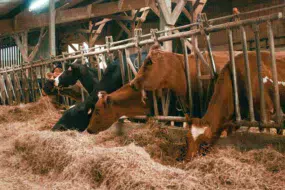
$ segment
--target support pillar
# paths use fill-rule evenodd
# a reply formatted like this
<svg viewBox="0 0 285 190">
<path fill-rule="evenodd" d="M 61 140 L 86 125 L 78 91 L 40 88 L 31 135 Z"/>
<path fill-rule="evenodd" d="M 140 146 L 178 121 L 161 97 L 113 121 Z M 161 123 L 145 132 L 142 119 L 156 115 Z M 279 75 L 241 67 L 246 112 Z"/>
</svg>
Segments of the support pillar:
<svg viewBox="0 0 285 190">
<path fill-rule="evenodd" d="M 49 3 L 49 23 L 50 21 L 49 26 L 49 40 L 50 50 L 50 54 L 51 56 L 55 56 L 56 54 L 55 32 L 55 12 L 56 14 L 55 7 L 55 0 L 50 0 Z"/>
</svg>

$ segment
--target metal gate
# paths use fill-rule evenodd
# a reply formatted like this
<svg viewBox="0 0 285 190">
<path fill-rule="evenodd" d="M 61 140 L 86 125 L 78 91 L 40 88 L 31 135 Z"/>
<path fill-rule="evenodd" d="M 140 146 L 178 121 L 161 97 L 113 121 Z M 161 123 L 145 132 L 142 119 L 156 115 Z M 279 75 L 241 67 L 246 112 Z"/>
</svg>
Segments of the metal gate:
<svg viewBox="0 0 285 190">
<path fill-rule="evenodd" d="M 106 37 L 106 44 L 98 47 L 88 49 L 88 51 L 81 50 L 68 54 L 57 56 L 52 59 L 44 60 L 40 60 L 14 68 L 6 68 L 0 72 L 0 99 L 5 102 L 11 103 L 14 99 L 18 102 L 24 100 L 28 102 L 29 98 L 33 100 L 37 98 L 40 91 L 40 86 L 35 72 L 40 72 L 41 85 L 45 82 L 44 75 L 46 68 L 54 62 L 64 62 L 64 61 L 93 56 L 96 58 L 97 55 L 118 52 L 122 73 L 123 81 L 125 81 L 124 72 L 126 68 L 129 76 L 135 75 L 137 71 L 129 57 L 129 48 L 137 48 L 139 64 L 141 67 L 141 47 L 159 42 L 163 42 L 176 39 L 181 39 L 183 46 L 184 61 L 186 65 L 185 73 L 187 81 L 187 96 L 189 108 L 189 114 L 191 118 L 193 104 L 191 86 L 190 70 L 188 62 L 188 57 L 187 46 L 189 46 L 188 38 L 194 38 L 200 35 L 205 41 L 207 50 L 210 57 L 210 63 L 207 62 L 198 48 L 198 46 L 193 46 L 194 53 L 196 57 L 211 68 L 211 79 L 217 78 L 216 68 L 212 52 L 210 34 L 220 31 L 227 31 L 229 50 L 233 79 L 234 98 L 235 110 L 235 121 L 228 124 L 234 125 L 259 126 L 267 128 L 274 128 L 281 129 L 283 122 L 283 114 L 281 110 L 277 77 L 275 52 L 274 45 L 274 37 L 272 29 L 272 22 L 276 20 L 283 19 L 281 12 L 255 18 L 240 19 L 251 13 L 276 8 L 274 7 L 218 18 L 208 20 L 205 14 L 200 15 L 198 22 L 162 31 L 152 30 L 151 33 L 143 35 L 141 29 L 137 29 L 133 38 L 126 39 L 121 41 L 113 42 L 112 37 Z M 267 28 L 269 43 L 269 49 L 271 57 L 272 70 L 274 89 L 274 108 L 276 111 L 276 118 L 274 123 L 269 123 L 264 120 L 265 116 L 265 109 L 264 90 L 261 73 L 262 71 L 260 55 L 259 31 L 258 28 L 261 23 L 267 23 Z M 247 97 L 249 101 L 248 105 L 250 120 L 242 120 L 240 113 L 239 98 L 237 86 L 237 82 L 235 65 L 233 39 L 233 30 L 238 30 L 241 34 L 242 49 L 245 60 L 245 65 L 247 86 L 248 90 Z M 256 121 L 254 115 L 252 91 L 250 79 L 249 63 L 248 58 L 246 32 L 244 26 L 253 26 L 255 37 L 256 49 L 258 68 L 258 73 L 260 93 L 261 121 Z M 162 116 L 154 116 L 153 119 L 164 121 L 186 122 L 186 117 Z M 124 69 L 123 59 L 122 59 L 124 53 L 126 57 L 128 66 Z M 148 116 L 138 116 L 132 118 L 146 120 Z M 200 69 L 201 68 L 197 67 L 198 76 L 201 76 Z M 285 7 L 284 4 L 278 7 Z M 174 34 L 169 34 L 169 32 L 174 32 Z M 28 73 L 29 80 L 26 74 Z M 222 24 L 216 24 L 222 22 Z"/>
</svg>

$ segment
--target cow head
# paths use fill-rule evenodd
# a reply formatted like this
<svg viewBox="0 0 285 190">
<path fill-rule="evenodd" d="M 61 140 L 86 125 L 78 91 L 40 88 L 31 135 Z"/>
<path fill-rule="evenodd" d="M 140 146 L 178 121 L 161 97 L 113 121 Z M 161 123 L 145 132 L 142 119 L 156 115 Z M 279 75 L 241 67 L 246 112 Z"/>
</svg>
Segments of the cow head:
<svg viewBox="0 0 285 190">
<path fill-rule="evenodd" d="M 76 130 L 82 132 L 86 129 L 90 120 L 92 114 L 93 108 L 89 106 L 84 102 L 83 102 L 71 107 L 69 108 L 71 109 L 66 110 L 63 115 L 59 120 L 53 127 L 51 130 L 53 131 L 57 131 Z"/>
<path fill-rule="evenodd" d="M 116 108 L 115 104 L 117 104 L 111 99 L 113 98 L 104 91 L 102 91 L 98 93 L 99 100 L 97 102 L 87 130 L 90 133 L 97 133 L 101 131 L 105 130 L 111 126 L 120 116 L 117 114 L 116 113 Z"/>
<path fill-rule="evenodd" d="M 186 160 L 190 160 L 198 154 L 204 153 L 202 152 L 205 150 L 206 150 L 207 145 L 210 145 L 213 136 L 211 128 L 209 124 L 209 123 L 202 119 L 197 118 L 193 118 L 188 121 L 189 129 L 187 133 L 186 139 L 187 143 L 187 153 L 185 159 Z"/>
<path fill-rule="evenodd" d="M 75 84 L 77 81 L 81 76 L 82 70 L 86 67 L 88 66 L 81 64 L 81 59 L 76 59 L 73 63 L 69 64 L 68 62 L 65 66 L 66 70 L 58 76 L 55 79 L 54 85 L 60 87 L 67 87 Z"/>
<path fill-rule="evenodd" d="M 55 78 L 59 76 L 62 72 L 63 70 L 60 68 L 55 68 L 53 72 L 50 72 L 46 73 L 46 77 L 47 81 L 46 82 L 43 86 L 42 93 L 44 95 L 54 95 L 58 93 L 58 92 L 54 85 Z"/>
</svg>

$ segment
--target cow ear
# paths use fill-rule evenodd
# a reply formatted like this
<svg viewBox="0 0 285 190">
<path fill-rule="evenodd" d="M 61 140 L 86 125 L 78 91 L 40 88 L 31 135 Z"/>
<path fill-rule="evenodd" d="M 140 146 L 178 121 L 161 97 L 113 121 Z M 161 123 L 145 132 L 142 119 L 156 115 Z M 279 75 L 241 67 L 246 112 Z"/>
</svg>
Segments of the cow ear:
<svg viewBox="0 0 285 190">
<path fill-rule="evenodd" d="M 46 79 L 48 79 L 53 80 L 54 78 L 54 77 L 53 73 L 49 72 L 47 73 L 46 74 Z"/>
</svg>

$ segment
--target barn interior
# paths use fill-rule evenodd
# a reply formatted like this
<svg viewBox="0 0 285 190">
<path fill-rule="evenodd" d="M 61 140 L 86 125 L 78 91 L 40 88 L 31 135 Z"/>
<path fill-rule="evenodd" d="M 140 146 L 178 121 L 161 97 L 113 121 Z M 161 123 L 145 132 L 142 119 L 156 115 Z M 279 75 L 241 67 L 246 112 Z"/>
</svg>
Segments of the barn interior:
<svg viewBox="0 0 285 190">
<path fill-rule="evenodd" d="M 60 64 L 63 72 L 69 69 L 65 64 L 80 59 L 84 65 L 90 63 L 89 67 L 98 70 L 98 80 L 101 80 L 110 62 L 121 58 L 120 52 L 128 58 L 135 53 L 141 59 L 141 52 L 150 50 L 152 44 L 159 41 L 162 50 L 184 55 L 184 62 L 188 62 L 185 57 L 193 55 L 213 69 L 213 74 L 198 76 L 200 80 L 210 80 L 214 86 L 217 78 L 210 52 L 271 52 L 271 58 L 285 53 L 285 0 L 101 0 L 0 0 L 0 171 L 0 189 L 231 189 L 285 189 L 285 138 L 283 113 L 275 95 L 277 85 L 282 96 L 282 82 L 277 81 L 273 92 L 275 110 L 279 107 L 281 111 L 276 111 L 271 123 L 262 121 L 249 118 L 238 119 L 239 112 L 235 109 L 233 125 L 242 127 L 230 135 L 222 135 L 215 145 L 209 148 L 190 161 L 180 160 L 186 153 L 187 117 L 179 115 L 169 115 L 170 90 L 153 91 L 153 116 L 143 115 L 133 116 L 123 115 L 105 130 L 97 134 L 90 134 L 73 130 L 57 132 L 50 131 L 68 110 L 86 100 L 91 93 L 81 83 L 76 99 L 58 93 L 55 97 L 45 96 L 44 85 L 49 81 L 48 74 L 55 73 L 56 64 Z M 211 96 L 196 101 L 191 99 L 190 75 L 185 66 L 185 73 L 187 81 L 187 104 L 202 104 L 200 118 L 206 113 Z M 122 80 L 130 81 L 135 78 L 144 60 L 138 61 L 137 65 L 126 59 L 128 74 Z M 179 36 L 195 30 L 199 30 L 200 34 Z M 229 31 L 231 31 L 232 49 L 229 43 Z M 247 107 L 249 111 L 254 105 L 249 101 Z M 240 31 L 244 27 L 246 39 Z M 267 130 L 262 131 L 257 128 L 265 127 Z M 274 32 L 270 37 L 269 27 Z M 235 102 L 239 97 L 234 93 Z M 205 59 L 207 52 L 211 57 Z M 208 90 L 213 93 L 213 89 Z"/>
</svg>

